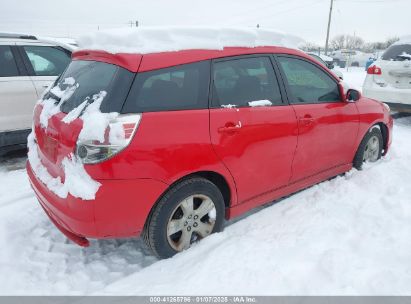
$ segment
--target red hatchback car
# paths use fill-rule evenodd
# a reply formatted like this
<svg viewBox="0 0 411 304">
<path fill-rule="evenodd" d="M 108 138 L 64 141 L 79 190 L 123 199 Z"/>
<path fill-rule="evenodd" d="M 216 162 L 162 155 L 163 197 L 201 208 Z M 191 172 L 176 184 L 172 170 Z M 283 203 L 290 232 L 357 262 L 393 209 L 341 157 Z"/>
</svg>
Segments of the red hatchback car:
<svg viewBox="0 0 411 304">
<path fill-rule="evenodd" d="M 374 162 L 387 152 L 391 142 L 393 122 L 386 105 L 364 97 L 354 90 L 345 92 L 337 77 L 326 68 L 300 51 L 280 47 L 228 48 L 221 50 L 191 50 L 144 54 L 112 54 L 102 51 L 84 50 L 73 53 L 71 64 L 35 108 L 33 133 L 29 138 L 29 158 L 27 169 L 31 183 L 41 205 L 55 225 L 71 240 L 82 246 L 89 245 L 87 238 L 115 238 L 141 235 L 157 257 L 169 257 L 189 247 L 194 242 L 222 229 L 224 219 L 231 219 L 253 208 L 343 173 L 354 167 L 360 169 L 364 161 Z"/>
</svg>

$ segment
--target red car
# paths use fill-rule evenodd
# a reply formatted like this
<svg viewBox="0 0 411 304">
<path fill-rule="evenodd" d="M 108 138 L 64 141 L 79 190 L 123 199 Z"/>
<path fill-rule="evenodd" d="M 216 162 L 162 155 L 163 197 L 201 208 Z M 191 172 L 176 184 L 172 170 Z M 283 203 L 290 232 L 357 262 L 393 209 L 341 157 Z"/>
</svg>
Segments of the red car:
<svg viewBox="0 0 411 304">
<path fill-rule="evenodd" d="M 71 64 L 35 109 L 33 133 L 29 139 L 29 158 L 27 170 L 33 188 L 41 205 L 55 225 L 71 240 L 82 246 L 89 245 L 87 238 L 113 238 L 142 236 L 155 255 L 164 258 L 188 248 L 194 242 L 222 229 L 224 220 L 238 216 L 253 208 L 346 172 L 353 167 L 360 169 L 364 161 L 374 162 L 387 152 L 391 143 L 393 122 L 386 105 L 363 97 L 355 90 L 344 91 L 339 79 L 324 67 L 300 51 L 279 47 L 262 47 L 248 48 L 228 47 L 221 50 L 191 50 L 144 54 L 112 54 L 102 51 L 84 50 L 73 53 Z"/>
</svg>

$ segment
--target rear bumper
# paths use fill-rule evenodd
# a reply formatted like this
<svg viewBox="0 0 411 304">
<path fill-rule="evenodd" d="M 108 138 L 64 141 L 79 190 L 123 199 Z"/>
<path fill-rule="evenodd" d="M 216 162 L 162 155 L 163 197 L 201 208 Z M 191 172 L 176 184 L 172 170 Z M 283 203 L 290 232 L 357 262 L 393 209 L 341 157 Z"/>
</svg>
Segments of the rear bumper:
<svg viewBox="0 0 411 304">
<path fill-rule="evenodd" d="M 117 180 L 99 180 L 101 186 L 96 195 L 96 200 L 84 200 L 76 198 L 70 195 L 65 199 L 60 198 L 53 193 L 35 176 L 28 161 L 27 164 L 27 171 L 31 185 L 37 197 L 39 202 L 52 221 L 57 227 L 63 233 L 74 242 L 82 246 L 88 246 L 87 238 L 114 238 L 138 236 L 143 229 L 147 217 L 152 207 L 163 192 L 167 189 L 168 185 L 162 182 L 151 179 Z"/>
<path fill-rule="evenodd" d="M 411 106 L 411 89 L 395 89 L 387 88 L 372 86 L 368 86 L 365 84 L 363 88 L 363 95 L 366 97 L 394 105 L 400 105 Z"/>
</svg>

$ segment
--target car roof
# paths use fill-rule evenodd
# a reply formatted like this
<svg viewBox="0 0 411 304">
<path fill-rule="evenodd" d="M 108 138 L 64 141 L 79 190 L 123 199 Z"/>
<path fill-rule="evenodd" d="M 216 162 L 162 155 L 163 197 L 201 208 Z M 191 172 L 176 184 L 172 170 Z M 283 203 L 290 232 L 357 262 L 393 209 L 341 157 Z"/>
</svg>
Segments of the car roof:
<svg viewBox="0 0 411 304">
<path fill-rule="evenodd" d="M 4 44 L 4 43 L 8 44 L 27 45 L 44 45 L 59 46 L 71 52 L 75 50 L 76 48 L 75 46 L 64 43 L 53 39 L 47 38 L 35 37 L 37 36 L 23 34 L 7 33 L 1 33 L 0 31 L 0 44 Z"/>
<path fill-rule="evenodd" d="M 301 51 L 284 47 L 270 46 L 264 47 L 226 47 L 221 50 L 205 50 L 201 49 L 164 52 L 156 53 L 142 54 L 120 53 L 114 54 L 99 50 L 80 50 L 73 52 L 72 56 L 73 60 L 85 60 L 100 61 L 118 65 L 133 72 L 142 72 L 164 68 L 178 65 L 219 58 L 234 56 L 260 54 L 285 54 L 296 55 L 303 57 L 312 61 L 311 57 Z"/>
</svg>

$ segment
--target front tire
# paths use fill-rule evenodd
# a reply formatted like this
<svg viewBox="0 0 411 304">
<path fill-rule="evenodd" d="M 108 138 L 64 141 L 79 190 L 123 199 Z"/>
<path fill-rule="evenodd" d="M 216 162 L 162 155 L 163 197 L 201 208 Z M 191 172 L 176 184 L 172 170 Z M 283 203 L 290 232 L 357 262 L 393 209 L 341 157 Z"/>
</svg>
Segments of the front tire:
<svg viewBox="0 0 411 304">
<path fill-rule="evenodd" d="M 377 127 L 372 127 L 367 133 L 362 140 L 354 158 L 353 165 L 356 169 L 361 170 L 364 163 L 367 162 L 375 162 L 381 158 L 383 146 L 383 138 L 380 129 Z"/>
<path fill-rule="evenodd" d="M 217 186 L 208 180 L 200 177 L 194 177 L 180 182 L 170 188 L 157 204 L 148 219 L 143 233 L 143 237 L 147 245 L 158 258 L 168 258 L 188 248 L 195 242 L 206 237 L 212 233 L 221 231 L 223 226 L 225 208 L 223 196 Z"/>
</svg>

